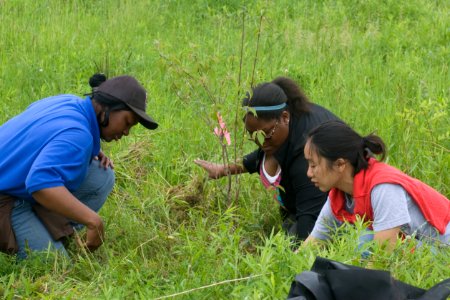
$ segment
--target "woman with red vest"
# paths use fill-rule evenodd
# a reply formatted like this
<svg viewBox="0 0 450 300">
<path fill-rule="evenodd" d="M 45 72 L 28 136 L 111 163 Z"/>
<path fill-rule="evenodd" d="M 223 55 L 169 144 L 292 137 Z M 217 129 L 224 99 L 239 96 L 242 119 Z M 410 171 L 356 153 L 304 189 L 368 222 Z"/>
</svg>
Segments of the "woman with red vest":
<svg viewBox="0 0 450 300">
<path fill-rule="evenodd" d="M 395 168 L 373 158 L 373 154 L 382 154 L 382 161 L 385 156 L 385 146 L 381 138 L 373 134 L 362 137 L 346 124 L 338 121 L 332 121 L 321 124 L 310 132 L 304 149 L 304 153 L 309 165 L 307 175 L 316 186 L 323 192 L 329 191 L 329 196 L 316 222 L 314 229 L 306 240 L 305 244 L 328 239 L 331 230 L 341 225 L 345 222 L 353 223 L 359 218 L 369 222 L 372 231 L 371 238 L 382 243 L 387 241 L 389 249 L 395 246 L 396 240 L 400 234 L 414 237 L 422 241 L 450 244 L 450 202 L 446 197 L 424 183 L 407 175 Z"/>
</svg>

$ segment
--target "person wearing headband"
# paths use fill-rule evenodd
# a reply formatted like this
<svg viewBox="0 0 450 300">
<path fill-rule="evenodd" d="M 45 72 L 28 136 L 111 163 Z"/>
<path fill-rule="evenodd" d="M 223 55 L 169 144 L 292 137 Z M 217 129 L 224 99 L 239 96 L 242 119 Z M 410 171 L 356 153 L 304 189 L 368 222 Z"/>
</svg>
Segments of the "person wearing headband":
<svg viewBox="0 0 450 300">
<path fill-rule="evenodd" d="M 309 165 L 307 175 L 316 186 L 323 192 L 329 192 L 329 196 L 320 214 L 312 233 L 305 241 L 304 245 L 330 239 L 333 230 L 346 222 L 353 224 L 359 219 L 369 223 L 368 233 L 360 237 L 360 242 L 364 243 L 373 239 L 378 242 L 387 244 L 387 250 L 391 250 L 396 244 L 398 238 L 408 236 L 415 238 L 421 242 L 450 245 L 450 201 L 443 195 L 424 183 L 407 175 L 393 167 L 381 162 L 386 154 L 385 145 L 381 138 L 373 134 L 363 137 L 343 122 L 331 121 L 322 124 L 309 133 L 304 153 Z M 378 154 L 382 156 L 379 162 L 372 154 Z"/>
<path fill-rule="evenodd" d="M 0 171 L 0 250 L 9 253 L 17 253 L 19 258 L 26 258 L 29 251 L 58 250 L 67 254 L 62 241 L 75 230 L 86 226 L 86 235 L 84 245 L 90 250 L 95 250 L 103 243 L 104 235 L 103 222 L 98 213 L 114 185 L 113 163 L 100 151 L 100 141 L 116 141 L 129 134 L 132 127 L 139 123 L 149 129 L 156 129 L 158 125 L 146 112 L 147 98 L 146 91 L 136 79 L 130 76 L 119 76 L 107 80 L 103 74 L 95 74 L 89 81 L 93 91 L 84 99 L 74 95 L 59 95 L 40 100 L 32 104 L 23 112 L 0 126 Z"/>
<path fill-rule="evenodd" d="M 246 172 L 259 174 L 262 183 L 266 188 L 275 189 L 275 198 L 279 204 L 283 222 L 282 227 L 285 232 L 299 240 L 304 240 L 310 233 L 321 209 L 326 200 L 327 195 L 312 184 L 306 175 L 307 169 L 307 162 L 304 157 L 303 150 L 305 143 L 305 136 L 310 130 L 325 121 L 338 119 L 334 114 L 317 104 L 311 103 L 294 81 L 285 77 L 279 77 L 272 81 L 260 84 L 253 89 L 251 97 L 246 97 L 243 101 L 243 105 L 247 110 L 244 120 L 250 139 L 256 143 L 258 149 L 243 157 L 243 166 L 231 165 L 229 170 L 233 175 Z M 227 167 L 222 164 L 217 164 L 202 160 L 194 161 L 207 171 L 210 178 L 218 178 L 227 175 Z M 257 133 L 263 134 L 263 139 L 256 138 Z"/>
</svg>

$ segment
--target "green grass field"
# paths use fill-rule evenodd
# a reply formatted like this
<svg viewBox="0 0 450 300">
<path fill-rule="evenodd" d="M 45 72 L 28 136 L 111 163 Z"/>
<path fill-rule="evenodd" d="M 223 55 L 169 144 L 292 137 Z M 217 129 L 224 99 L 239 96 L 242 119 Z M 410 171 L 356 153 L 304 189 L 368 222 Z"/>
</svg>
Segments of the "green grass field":
<svg viewBox="0 0 450 300">
<path fill-rule="evenodd" d="M 70 260 L 48 254 L 20 262 L 0 253 L 0 297 L 7 299 L 151 299 L 185 292 L 172 299 L 284 299 L 294 275 L 309 268 L 317 255 L 361 266 L 366 265 L 356 248 L 358 230 L 347 228 L 327 249 L 308 248 L 296 255 L 291 251 L 289 241 L 281 231 L 277 205 L 255 176 L 245 175 L 232 182 L 233 205 L 227 206 L 227 178 L 210 182 L 192 160 L 199 158 L 220 162 L 222 157 L 221 145 L 212 133 L 216 112 L 220 111 L 232 132 L 233 145 L 228 148 L 231 161 L 255 147 L 244 138 L 240 100 L 251 84 L 271 80 L 279 75 L 289 76 L 298 82 L 312 101 L 328 108 L 364 134 L 374 131 L 388 144 L 388 162 L 434 187 L 448 197 L 450 193 L 450 75 L 450 3 L 446 1 L 418 0 L 400 1 L 318 1 L 239 1 L 235 0 L 217 1 L 195 0 L 188 1 L 74 0 L 0 0 L 0 124 L 19 113 L 35 100 L 60 93 L 84 94 L 90 92 L 88 78 L 99 70 L 111 76 L 126 74 L 135 75 L 149 91 L 149 113 L 161 124 L 158 130 L 151 132 L 137 126 L 130 135 L 119 142 L 103 145 L 105 152 L 115 161 L 117 181 L 114 191 L 101 213 L 106 225 L 107 241 L 96 253 L 87 254 L 73 247 Z M 450 249 L 443 249 L 435 253 L 427 246 L 411 254 L 412 243 L 404 243 L 390 256 L 374 249 L 375 268 L 390 270 L 396 279 L 427 289 L 450 275 Z"/>
</svg>

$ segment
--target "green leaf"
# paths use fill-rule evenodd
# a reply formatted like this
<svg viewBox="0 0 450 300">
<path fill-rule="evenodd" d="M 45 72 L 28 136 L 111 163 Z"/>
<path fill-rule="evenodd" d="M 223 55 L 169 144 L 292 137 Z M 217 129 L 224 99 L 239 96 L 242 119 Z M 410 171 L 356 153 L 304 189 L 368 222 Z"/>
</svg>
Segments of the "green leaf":
<svg viewBox="0 0 450 300">
<path fill-rule="evenodd" d="M 252 138 L 253 140 L 258 142 L 258 144 L 262 145 L 264 143 L 265 137 L 265 132 L 261 130 L 257 130 L 252 133 Z"/>
<path fill-rule="evenodd" d="M 251 113 L 253 116 L 257 117 L 257 113 L 256 111 L 253 107 L 247 106 L 243 106 L 243 108 L 246 112 L 247 113 Z"/>
</svg>

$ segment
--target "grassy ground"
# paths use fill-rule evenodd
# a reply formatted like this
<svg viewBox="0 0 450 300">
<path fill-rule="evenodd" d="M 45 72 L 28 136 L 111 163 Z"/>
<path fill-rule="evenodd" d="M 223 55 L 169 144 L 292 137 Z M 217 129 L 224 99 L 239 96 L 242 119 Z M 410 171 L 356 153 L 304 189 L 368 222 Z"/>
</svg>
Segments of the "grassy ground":
<svg viewBox="0 0 450 300">
<path fill-rule="evenodd" d="M 112 76 L 126 73 L 136 76 L 149 91 L 149 112 L 161 125 L 154 133 L 138 128 L 120 142 L 103 146 L 116 163 L 117 186 L 101 213 L 106 223 L 107 241 L 95 254 L 86 254 L 73 249 L 70 260 L 49 255 L 18 262 L 0 253 L 0 294 L 5 298 L 87 299 L 156 298 L 186 291 L 179 299 L 280 299 L 285 298 L 294 275 L 309 268 L 317 255 L 357 265 L 365 265 L 356 249 L 357 230 L 348 229 L 326 249 L 307 249 L 296 255 L 290 251 L 289 241 L 280 231 L 277 208 L 270 194 L 265 192 L 255 176 L 240 176 L 239 197 L 229 209 L 225 204 L 227 180 L 207 181 L 203 172 L 191 162 L 197 157 L 217 161 L 222 159 L 220 144 L 211 132 L 211 122 L 219 109 L 232 130 L 234 146 L 229 148 L 231 160 L 252 149 L 253 145 L 243 141 L 240 99 L 252 82 L 269 81 L 278 75 L 286 75 L 298 81 L 313 101 L 327 107 L 364 134 L 375 131 L 385 140 L 389 148 L 388 162 L 431 185 L 446 195 L 450 195 L 450 115 L 449 111 L 450 6 L 447 1 L 412 0 L 408 1 L 245 1 L 245 6 L 238 0 L 218 1 L 195 0 L 189 1 L 76 1 L 42 1 L 0 0 L 0 123 L 6 121 L 37 99 L 60 93 L 82 94 L 90 91 L 86 80 L 95 72 L 102 71 Z M 426 289 L 450 275 L 449 249 L 434 253 L 427 247 L 413 253 L 409 250 L 413 245 L 406 243 L 389 256 L 375 250 L 375 267 L 390 270 L 396 278 Z M 233 196 L 239 185 L 233 180 Z"/>
</svg>

